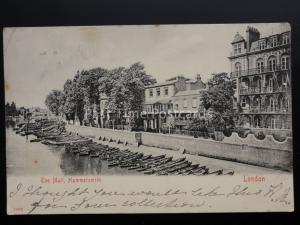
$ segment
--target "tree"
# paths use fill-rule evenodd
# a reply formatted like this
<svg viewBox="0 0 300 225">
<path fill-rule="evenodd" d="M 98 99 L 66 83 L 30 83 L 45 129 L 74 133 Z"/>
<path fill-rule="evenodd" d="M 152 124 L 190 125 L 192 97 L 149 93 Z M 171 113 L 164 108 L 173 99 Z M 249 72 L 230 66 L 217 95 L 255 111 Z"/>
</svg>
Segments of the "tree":
<svg viewBox="0 0 300 225">
<path fill-rule="evenodd" d="M 73 81 L 69 79 L 65 82 L 63 89 L 63 101 L 62 110 L 65 115 L 67 120 L 74 120 L 75 114 L 76 103 L 75 98 L 73 91 Z"/>
<path fill-rule="evenodd" d="M 144 98 L 144 87 L 151 84 L 155 83 L 155 79 L 154 79 L 144 71 L 144 65 L 138 62 L 133 64 L 128 68 L 120 67 L 112 70 L 108 72 L 107 76 L 104 76 L 99 79 L 99 91 L 109 97 L 110 101 L 108 103 L 108 109 L 113 112 L 118 113 L 122 118 L 125 114 L 129 115 L 129 124 L 133 127 L 140 125 L 140 121 L 136 115 L 140 113 L 142 109 Z"/>
<path fill-rule="evenodd" d="M 47 96 L 45 102 L 45 104 L 50 111 L 57 116 L 58 116 L 62 113 L 61 108 L 63 96 L 63 92 L 59 90 L 52 90 Z"/>
<path fill-rule="evenodd" d="M 237 115 L 236 114 L 233 108 L 233 104 L 234 86 L 232 82 L 226 73 L 220 73 L 216 74 L 213 74 L 213 76 L 208 82 L 208 90 L 202 94 L 202 100 L 204 108 L 208 111 L 206 118 L 209 126 L 215 128 L 215 130 L 223 131 L 230 128 L 234 127 L 234 120 Z"/>
<path fill-rule="evenodd" d="M 88 118 L 91 122 L 89 123 L 94 122 L 94 118 L 93 111 L 95 105 L 96 107 L 98 116 L 99 118 L 100 110 L 100 99 L 99 84 L 98 80 L 103 77 L 107 75 L 107 70 L 100 67 L 86 71 L 83 71 L 81 75 L 81 80 L 83 92 L 85 108 L 87 109 L 88 113 Z"/>
</svg>

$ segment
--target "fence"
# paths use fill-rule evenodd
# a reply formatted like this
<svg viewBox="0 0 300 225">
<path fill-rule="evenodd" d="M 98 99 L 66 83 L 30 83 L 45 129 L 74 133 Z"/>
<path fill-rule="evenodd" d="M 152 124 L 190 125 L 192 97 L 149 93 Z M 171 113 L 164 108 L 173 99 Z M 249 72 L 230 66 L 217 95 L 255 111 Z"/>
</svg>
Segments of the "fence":
<svg viewBox="0 0 300 225">
<path fill-rule="evenodd" d="M 215 138 L 215 134 L 213 132 L 199 131 L 185 130 L 169 129 L 171 130 L 165 129 L 160 129 L 161 133 L 166 134 L 175 134 L 179 135 L 192 136 L 196 138 L 201 137 L 206 138 L 206 139 L 210 138 L 214 139 Z"/>
</svg>

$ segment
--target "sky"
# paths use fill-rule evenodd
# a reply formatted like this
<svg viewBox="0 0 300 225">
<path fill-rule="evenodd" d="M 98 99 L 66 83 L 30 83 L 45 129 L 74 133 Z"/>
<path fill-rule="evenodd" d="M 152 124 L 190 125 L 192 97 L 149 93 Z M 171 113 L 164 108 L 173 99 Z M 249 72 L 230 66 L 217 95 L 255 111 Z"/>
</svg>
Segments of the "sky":
<svg viewBox="0 0 300 225">
<path fill-rule="evenodd" d="M 88 69 L 99 67 L 110 69 L 121 66 L 127 67 L 136 62 L 144 64 L 146 72 L 154 77 L 160 82 L 177 75 L 183 75 L 189 78 L 194 78 L 199 73 L 204 81 L 210 78 L 212 73 L 225 72 L 230 72 L 229 56 L 232 49 L 231 42 L 238 31 L 244 38 L 247 26 L 252 26 L 258 29 L 262 37 L 291 29 L 287 23 L 271 23 L 267 24 L 245 24 L 191 25 L 163 25 L 117 26 L 69 27 L 4 28 L 4 61 L 5 97 L 8 102 L 14 101 L 19 106 L 30 107 L 34 106 L 45 107 L 44 102 L 47 94 L 54 89 L 62 89 L 66 79 L 73 78 L 77 70 Z"/>
</svg>

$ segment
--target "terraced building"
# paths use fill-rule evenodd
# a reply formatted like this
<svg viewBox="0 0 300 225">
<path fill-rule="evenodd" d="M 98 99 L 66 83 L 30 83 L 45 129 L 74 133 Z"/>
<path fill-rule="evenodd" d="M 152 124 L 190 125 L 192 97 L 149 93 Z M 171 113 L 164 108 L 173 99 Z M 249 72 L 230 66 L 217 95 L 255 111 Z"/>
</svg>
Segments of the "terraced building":
<svg viewBox="0 0 300 225">
<path fill-rule="evenodd" d="M 290 30 L 270 35 L 265 37 L 261 37 L 260 33 L 256 28 L 247 27 L 245 39 L 240 33 L 235 34 L 232 44 L 232 51 L 229 57 L 231 65 L 231 77 L 236 85 L 236 91 L 235 98 L 240 111 L 239 117 L 240 125 L 253 129 L 259 129 L 279 131 L 290 131 L 292 123 L 291 94 L 291 34 Z"/>
</svg>

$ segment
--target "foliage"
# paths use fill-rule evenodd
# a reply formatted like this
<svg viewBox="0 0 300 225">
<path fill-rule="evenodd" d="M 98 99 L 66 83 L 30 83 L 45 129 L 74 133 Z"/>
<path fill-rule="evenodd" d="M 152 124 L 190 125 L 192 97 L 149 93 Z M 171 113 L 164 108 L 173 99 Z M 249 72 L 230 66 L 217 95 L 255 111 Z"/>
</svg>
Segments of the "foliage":
<svg viewBox="0 0 300 225">
<path fill-rule="evenodd" d="M 13 102 L 10 104 L 7 102 L 5 106 L 5 115 L 8 116 L 17 116 L 19 113 L 19 111 L 18 111 L 15 103 Z"/>
<path fill-rule="evenodd" d="M 50 111 L 57 116 L 61 113 L 61 108 L 63 96 L 63 92 L 59 90 L 52 90 L 47 96 L 45 102 L 45 104 L 49 110 Z"/>
<path fill-rule="evenodd" d="M 206 122 L 205 118 L 196 118 L 196 119 L 192 121 L 192 122 L 188 128 L 188 130 L 193 131 L 199 131 L 206 132 L 207 130 L 207 120 Z"/>
<path fill-rule="evenodd" d="M 234 86 L 229 78 L 226 73 L 220 73 L 216 74 L 213 74 L 213 76 L 208 82 L 208 90 L 202 94 L 202 101 L 205 108 L 208 112 L 206 115 L 206 119 L 208 123 L 208 127 L 211 127 L 219 131 L 224 131 L 225 129 L 234 128 L 234 122 L 236 116 L 237 116 L 233 108 L 233 104 Z"/>
<path fill-rule="evenodd" d="M 141 63 L 135 63 L 128 68 L 120 67 L 109 71 L 108 76 L 104 76 L 99 79 L 99 92 L 104 94 L 109 97 L 109 101 L 107 106 L 109 111 L 115 112 L 122 116 L 126 114 L 130 115 L 129 120 L 129 124 L 133 127 L 140 123 L 137 116 L 135 112 L 141 112 L 144 99 L 144 87 L 147 85 L 153 84 L 155 81 L 151 76 L 146 74 L 144 67 Z"/>
<path fill-rule="evenodd" d="M 100 112 L 100 96 L 105 94 L 109 99 L 107 109 L 112 112 L 116 113 L 122 117 L 126 114 L 133 115 L 137 114 L 128 112 L 141 112 L 144 99 L 144 86 L 152 84 L 156 81 L 152 77 L 145 72 L 144 65 L 138 62 L 133 64 L 128 68 L 122 67 L 118 67 L 111 70 L 104 69 L 100 67 L 89 70 L 78 71 L 72 80 L 67 80 L 64 85 L 60 100 L 60 105 L 55 105 L 59 109 L 55 109 L 52 97 L 48 100 L 46 105 L 57 113 L 63 112 L 68 120 L 74 120 L 76 116 L 82 124 L 83 121 L 85 110 L 89 112 L 88 117 L 90 121 L 93 120 L 93 109 L 95 105 L 99 116 Z M 135 116 L 129 116 L 129 122 L 132 127 L 140 126 L 140 120 Z M 53 95 L 52 91 L 49 95 Z M 58 101 L 54 102 L 57 104 Z"/>
</svg>

